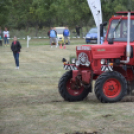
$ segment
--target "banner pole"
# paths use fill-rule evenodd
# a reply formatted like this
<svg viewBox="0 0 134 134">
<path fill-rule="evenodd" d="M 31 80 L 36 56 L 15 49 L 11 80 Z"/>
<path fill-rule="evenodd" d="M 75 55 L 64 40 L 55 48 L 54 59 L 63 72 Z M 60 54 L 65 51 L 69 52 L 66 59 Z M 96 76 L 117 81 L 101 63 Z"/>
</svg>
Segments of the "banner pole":
<svg viewBox="0 0 134 134">
<path fill-rule="evenodd" d="M 98 25 L 97 28 L 97 44 L 100 44 L 100 25 Z"/>
</svg>

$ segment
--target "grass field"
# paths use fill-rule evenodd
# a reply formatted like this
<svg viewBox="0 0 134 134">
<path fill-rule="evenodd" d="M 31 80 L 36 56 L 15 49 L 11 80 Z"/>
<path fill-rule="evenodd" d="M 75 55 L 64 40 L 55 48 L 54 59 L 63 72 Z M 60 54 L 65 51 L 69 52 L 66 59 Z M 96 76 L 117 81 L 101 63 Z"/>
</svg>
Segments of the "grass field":
<svg viewBox="0 0 134 134">
<path fill-rule="evenodd" d="M 73 134 L 76 132 L 87 132 L 90 134 L 134 134 L 134 106 L 133 102 L 120 102 L 112 104 L 103 104 L 98 101 L 93 93 L 88 96 L 84 101 L 75 103 L 65 102 L 61 97 L 58 92 L 58 83 L 59 79 L 65 71 L 63 70 L 63 66 L 61 62 L 61 58 L 65 57 L 69 59 L 69 56 L 75 55 L 75 50 L 76 44 L 83 44 L 85 40 L 72 40 L 73 45 L 67 46 L 67 50 L 62 50 L 58 48 L 50 48 L 48 44 L 49 40 L 36 40 L 30 40 L 30 47 L 26 49 L 26 41 L 20 41 L 22 44 L 22 51 L 20 54 L 20 70 L 15 70 L 14 60 L 9 46 L 5 47 L 4 46 L 0 47 L 0 112 L 0 134 L 63 134 L 68 133 Z"/>
</svg>

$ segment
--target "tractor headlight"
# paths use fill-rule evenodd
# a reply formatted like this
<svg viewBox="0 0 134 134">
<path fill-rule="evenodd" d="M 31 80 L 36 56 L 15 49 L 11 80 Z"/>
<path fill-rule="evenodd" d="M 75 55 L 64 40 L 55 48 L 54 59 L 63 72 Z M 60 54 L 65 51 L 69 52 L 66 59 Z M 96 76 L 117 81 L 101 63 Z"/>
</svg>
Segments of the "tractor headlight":
<svg viewBox="0 0 134 134">
<path fill-rule="evenodd" d="M 72 64 L 75 64 L 76 63 L 76 59 L 74 58 L 72 58 L 71 61 Z"/>
<path fill-rule="evenodd" d="M 106 63 L 106 60 L 105 59 L 101 59 L 101 63 L 102 65 Z"/>
</svg>

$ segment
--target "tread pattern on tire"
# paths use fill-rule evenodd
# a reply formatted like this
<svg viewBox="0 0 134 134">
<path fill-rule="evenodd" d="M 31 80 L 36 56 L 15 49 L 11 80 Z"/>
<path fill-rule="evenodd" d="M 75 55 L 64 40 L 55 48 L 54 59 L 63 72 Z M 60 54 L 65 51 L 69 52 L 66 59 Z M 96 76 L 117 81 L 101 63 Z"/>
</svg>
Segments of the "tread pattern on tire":
<svg viewBox="0 0 134 134">
<path fill-rule="evenodd" d="M 64 74 L 63 75 L 60 79 L 59 81 L 58 88 L 60 94 L 64 99 L 65 100 L 71 102 L 81 101 L 88 96 L 88 94 L 90 90 L 91 89 L 84 89 L 82 93 L 83 94 L 81 94 L 78 96 L 73 96 L 68 93 L 66 88 L 66 84 L 69 79 L 72 78 L 72 71 L 68 71 Z"/>
<path fill-rule="evenodd" d="M 105 72 L 98 77 L 95 84 L 95 94 L 98 100 L 103 103 L 111 103 L 120 101 L 127 93 L 127 82 L 124 76 L 120 74 L 121 73 L 114 71 L 110 71 L 112 72 Z M 122 88 L 121 91 L 120 95 L 115 98 L 109 99 L 111 98 L 108 98 L 104 95 L 102 90 L 104 81 L 107 79 L 105 78 L 111 78 L 109 77 L 113 78 L 117 78 L 116 77 L 120 79 Z"/>
</svg>

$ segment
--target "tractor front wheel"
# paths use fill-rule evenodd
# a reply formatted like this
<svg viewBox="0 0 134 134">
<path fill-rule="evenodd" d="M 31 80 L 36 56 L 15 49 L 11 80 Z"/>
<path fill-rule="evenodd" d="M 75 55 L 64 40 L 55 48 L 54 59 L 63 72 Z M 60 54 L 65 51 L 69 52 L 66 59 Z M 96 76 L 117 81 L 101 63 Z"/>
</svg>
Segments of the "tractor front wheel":
<svg viewBox="0 0 134 134">
<path fill-rule="evenodd" d="M 73 84 L 71 80 L 72 76 L 72 71 L 69 71 L 65 73 L 60 79 L 58 86 L 59 91 L 60 95 L 64 98 L 64 100 L 72 102 L 81 101 L 85 98 L 86 98 L 88 94 L 91 90 L 91 85 L 90 88 L 84 88 L 81 84 L 81 87 L 80 85 L 78 89 L 74 88 L 73 89 Z"/>
<path fill-rule="evenodd" d="M 113 72 L 106 72 L 100 75 L 97 79 L 95 85 L 95 92 L 96 96 L 100 102 L 101 101 L 103 103 L 109 103 L 107 102 L 111 103 L 120 101 L 127 93 L 127 83 L 125 78 L 119 73 L 115 71 L 111 71 Z"/>
</svg>

